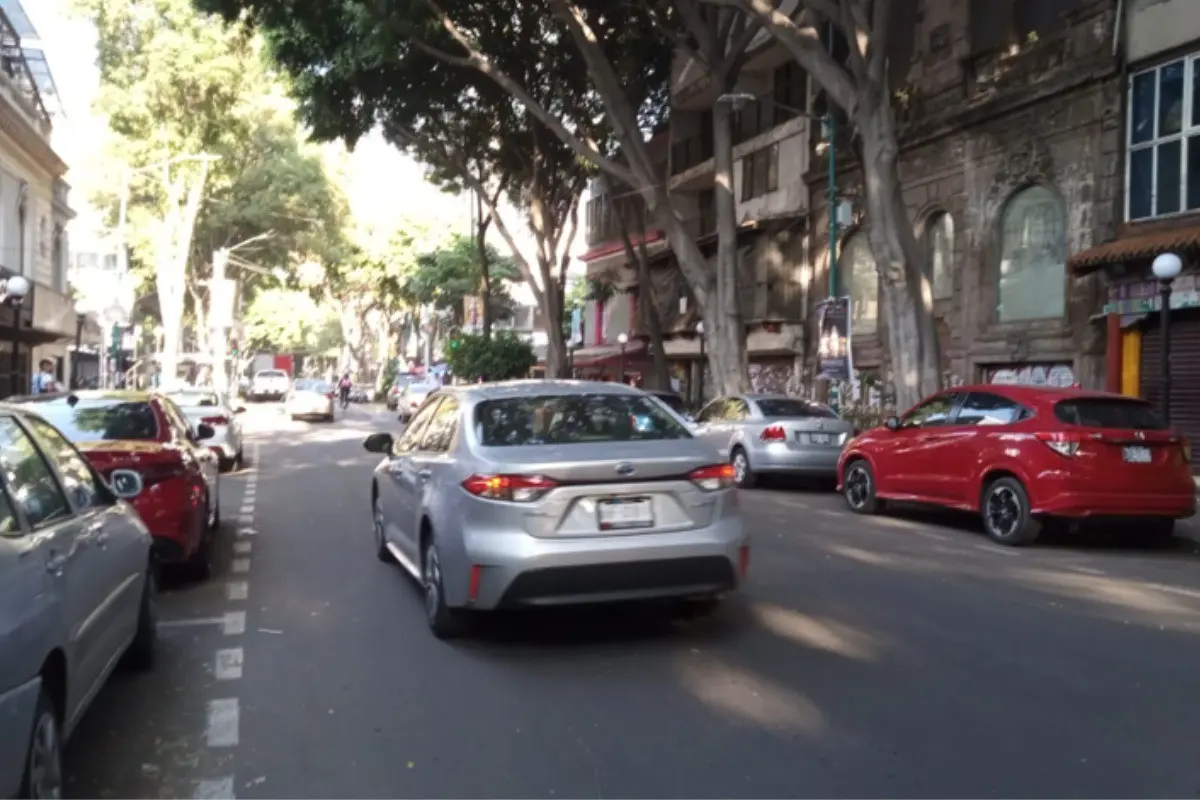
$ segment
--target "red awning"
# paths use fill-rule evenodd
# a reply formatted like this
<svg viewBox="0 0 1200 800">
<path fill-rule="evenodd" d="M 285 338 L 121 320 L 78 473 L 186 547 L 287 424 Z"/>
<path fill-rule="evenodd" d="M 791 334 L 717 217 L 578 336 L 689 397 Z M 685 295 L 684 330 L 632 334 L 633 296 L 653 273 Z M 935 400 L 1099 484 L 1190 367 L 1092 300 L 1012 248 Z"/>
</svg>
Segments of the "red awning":
<svg viewBox="0 0 1200 800">
<path fill-rule="evenodd" d="M 1147 260 L 1165 252 L 1191 252 L 1200 250 L 1200 224 L 1126 236 L 1075 254 L 1068 259 L 1068 267 L 1076 274 L 1086 274 L 1104 266 L 1122 264 L 1127 262 Z"/>
<path fill-rule="evenodd" d="M 615 365 L 619 365 L 621 358 L 621 349 L 619 345 L 601 345 L 592 347 L 578 349 L 573 355 L 571 362 L 574 368 L 586 368 Z M 640 340 L 632 340 L 626 346 L 624 355 L 627 363 L 643 357 L 645 350 L 645 344 Z"/>
</svg>

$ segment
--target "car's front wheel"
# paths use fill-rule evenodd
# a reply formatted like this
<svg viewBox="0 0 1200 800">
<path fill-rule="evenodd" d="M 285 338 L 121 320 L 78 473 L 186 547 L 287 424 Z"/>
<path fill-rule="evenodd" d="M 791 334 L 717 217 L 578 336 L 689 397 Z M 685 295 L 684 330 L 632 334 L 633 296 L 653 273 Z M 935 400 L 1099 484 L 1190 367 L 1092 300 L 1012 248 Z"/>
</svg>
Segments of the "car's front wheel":
<svg viewBox="0 0 1200 800">
<path fill-rule="evenodd" d="M 24 798 L 61 798 L 63 790 L 62 745 L 59 719 L 46 687 L 43 685 L 38 698 L 22 783 L 17 796 Z"/>
<path fill-rule="evenodd" d="M 882 509 L 882 501 L 877 498 L 875 482 L 873 472 L 868 462 L 860 458 L 847 463 L 844 471 L 843 484 L 843 494 L 849 508 L 853 513 L 868 515 L 876 513 Z"/>
<path fill-rule="evenodd" d="M 1041 529 L 1040 523 L 1032 517 L 1028 495 L 1021 482 L 1014 477 L 1004 476 L 991 481 L 983 491 L 981 506 L 981 515 L 985 531 L 995 542 L 1008 546 L 1021 546 L 1033 543 L 1039 536 Z"/>
</svg>

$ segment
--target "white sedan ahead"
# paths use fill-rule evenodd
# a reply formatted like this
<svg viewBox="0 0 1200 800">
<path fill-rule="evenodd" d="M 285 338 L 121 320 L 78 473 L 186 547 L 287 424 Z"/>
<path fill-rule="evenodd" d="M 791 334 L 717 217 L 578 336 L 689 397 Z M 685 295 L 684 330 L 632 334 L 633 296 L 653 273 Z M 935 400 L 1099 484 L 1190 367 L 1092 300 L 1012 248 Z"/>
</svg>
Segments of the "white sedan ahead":
<svg viewBox="0 0 1200 800">
<path fill-rule="evenodd" d="M 215 436 L 204 443 L 218 454 L 222 470 L 234 466 L 240 467 L 243 461 L 243 432 L 237 416 L 245 412 L 247 408 L 239 403 L 232 406 L 215 392 L 203 389 L 189 389 L 167 394 L 183 411 L 192 425 L 206 424 L 213 428 Z"/>
<path fill-rule="evenodd" d="M 302 418 L 319 418 L 326 421 L 334 421 L 336 389 L 333 384 L 325 381 L 309 379 L 296 380 L 285 400 L 284 412 L 294 420 Z"/>
</svg>

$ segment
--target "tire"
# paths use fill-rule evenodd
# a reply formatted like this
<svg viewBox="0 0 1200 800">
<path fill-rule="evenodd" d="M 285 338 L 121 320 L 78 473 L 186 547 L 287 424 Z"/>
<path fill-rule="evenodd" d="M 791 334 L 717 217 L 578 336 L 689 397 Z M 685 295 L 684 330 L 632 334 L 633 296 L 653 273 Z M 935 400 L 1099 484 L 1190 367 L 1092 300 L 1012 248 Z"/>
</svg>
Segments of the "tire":
<svg viewBox="0 0 1200 800">
<path fill-rule="evenodd" d="M 376 496 L 373 500 L 373 532 L 377 558 L 383 563 L 394 564 L 396 560 L 390 549 L 386 545 L 386 539 L 384 535 L 384 514 L 381 500 Z"/>
<path fill-rule="evenodd" d="M 25 766 L 18 797 L 25 798 L 61 798 L 63 791 L 63 782 L 61 723 L 53 702 L 44 684 L 38 698 L 25 761 Z"/>
<path fill-rule="evenodd" d="M 707 618 L 716 614 L 721 605 L 721 598 L 716 596 L 709 597 L 689 598 L 677 601 L 674 610 L 674 616 L 679 619 L 688 620 L 697 620 Z"/>
<path fill-rule="evenodd" d="M 201 523 L 201 540 L 197 549 L 184 565 L 189 576 L 196 580 L 203 580 L 209 578 L 212 574 L 214 569 L 215 541 L 215 534 L 208 526 L 207 497 L 205 515 Z"/>
<path fill-rule="evenodd" d="M 743 448 L 739 446 L 734 448 L 731 454 L 731 462 L 734 467 L 735 473 L 735 483 L 739 489 L 752 489 L 756 487 L 758 482 L 757 477 L 750 466 L 747 454 Z"/>
<path fill-rule="evenodd" d="M 234 464 L 237 470 L 241 470 L 245 464 L 243 448 L 239 447 L 234 460 Z"/>
<path fill-rule="evenodd" d="M 422 557 L 422 587 L 424 595 L 427 624 L 435 637 L 443 640 L 455 638 L 465 633 L 465 617 L 463 611 L 449 607 L 445 601 L 439 554 L 431 536 L 423 548 Z"/>
<path fill-rule="evenodd" d="M 1028 495 L 1020 481 L 1015 478 L 1005 476 L 990 482 L 981 494 L 980 511 L 985 531 L 992 540 L 1002 545 L 1015 547 L 1028 545 L 1036 541 L 1040 533 L 1040 523 L 1031 516 Z"/>
<path fill-rule="evenodd" d="M 1141 540 L 1152 547 L 1169 548 L 1175 544 L 1175 534 L 1176 520 L 1171 518 L 1152 518 L 1144 521 L 1141 531 Z"/>
<path fill-rule="evenodd" d="M 849 462 L 845 467 L 843 482 L 843 496 L 850 510 L 854 513 L 864 515 L 873 515 L 883 510 L 884 502 L 877 497 L 873 471 L 866 460 L 859 458 Z"/>
<path fill-rule="evenodd" d="M 216 505 L 212 512 L 211 519 L 206 515 L 207 532 L 215 536 L 220 527 L 221 521 L 221 515 L 219 489 L 219 479 L 218 477 L 216 488 Z"/>
<path fill-rule="evenodd" d="M 157 569 L 152 563 L 147 571 L 142 594 L 135 637 L 126 654 L 127 663 L 133 669 L 143 671 L 151 669 L 156 662 L 158 638 L 157 631 Z"/>
</svg>

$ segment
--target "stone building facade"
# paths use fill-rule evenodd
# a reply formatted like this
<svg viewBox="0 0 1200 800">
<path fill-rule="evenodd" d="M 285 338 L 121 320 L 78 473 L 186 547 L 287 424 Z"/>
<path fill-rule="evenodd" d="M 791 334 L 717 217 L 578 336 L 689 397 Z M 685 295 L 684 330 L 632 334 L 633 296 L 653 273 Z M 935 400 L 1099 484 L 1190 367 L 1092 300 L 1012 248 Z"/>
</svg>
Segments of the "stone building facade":
<svg viewBox="0 0 1200 800">
<path fill-rule="evenodd" d="M 1120 203 L 1121 81 L 1113 38 L 1117 0 L 1041 0 L 1034 5 L 997 0 L 902 0 L 895 20 L 909 19 L 911 30 L 897 29 L 891 62 L 900 129 L 902 187 L 914 229 L 924 245 L 947 380 L 954 382 L 1049 382 L 1104 387 L 1105 329 L 1093 316 L 1104 285 L 1093 275 L 1077 277 L 1066 269 L 1069 257 L 1112 235 Z M 863 227 L 862 179 L 844 140 L 839 147 L 838 191 L 853 207 L 854 222 L 839 237 L 840 290 L 855 299 L 853 361 L 863 377 L 889 384 L 886 324 L 880 314 L 878 279 Z M 818 284 L 828 281 L 826 158 L 819 157 L 807 177 L 813 202 L 811 250 Z"/>
</svg>

